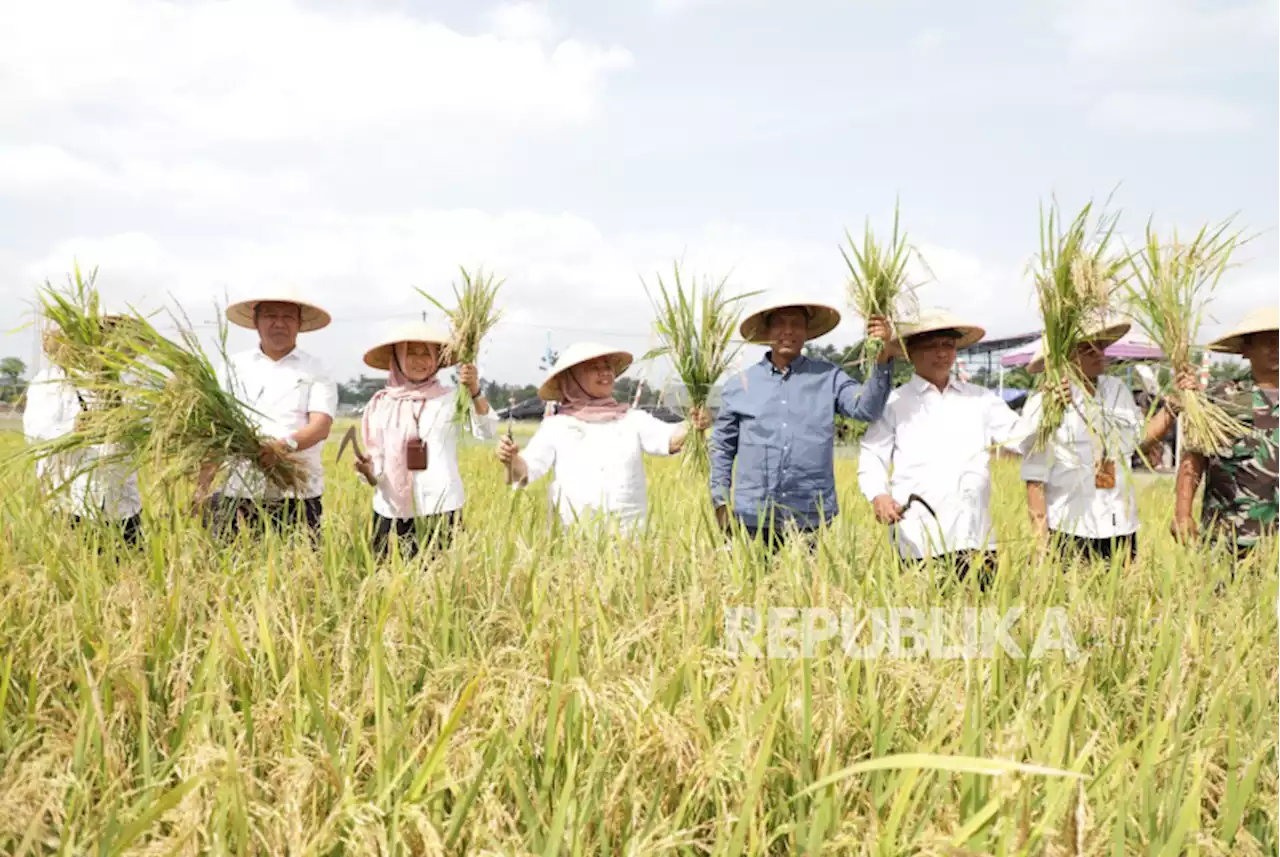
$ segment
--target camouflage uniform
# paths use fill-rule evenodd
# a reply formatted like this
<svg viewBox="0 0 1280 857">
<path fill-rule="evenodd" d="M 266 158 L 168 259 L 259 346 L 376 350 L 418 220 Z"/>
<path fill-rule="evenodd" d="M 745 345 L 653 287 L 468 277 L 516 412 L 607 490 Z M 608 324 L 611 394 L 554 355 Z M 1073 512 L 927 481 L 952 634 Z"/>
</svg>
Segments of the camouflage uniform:
<svg viewBox="0 0 1280 857">
<path fill-rule="evenodd" d="M 1265 534 L 1274 534 L 1277 528 L 1280 431 L 1280 408 L 1249 380 L 1214 384 L 1208 390 L 1208 395 L 1234 417 L 1252 428 L 1251 433 L 1237 441 L 1228 453 L 1206 457 L 1205 488 L 1202 510 L 1202 525 L 1207 533 L 1233 541 L 1238 548 L 1250 548 Z"/>
</svg>

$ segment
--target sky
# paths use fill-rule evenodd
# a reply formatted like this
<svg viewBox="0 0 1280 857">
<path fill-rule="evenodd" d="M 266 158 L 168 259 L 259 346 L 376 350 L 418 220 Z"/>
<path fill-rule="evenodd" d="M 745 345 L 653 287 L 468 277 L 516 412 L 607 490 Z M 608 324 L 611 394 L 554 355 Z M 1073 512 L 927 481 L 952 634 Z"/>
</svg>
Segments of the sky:
<svg viewBox="0 0 1280 857">
<path fill-rule="evenodd" d="M 863 331 L 845 296 L 844 235 L 891 228 L 895 204 L 922 259 L 920 300 L 964 315 L 998 337 L 1038 329 L 1029 265 L 1039 247 L 1039 208 L 1056 197 L 1067 214 L 1110 195 L 1126 240 L 1140 240 L 1147 223 L 1185 233 L 1232 216 L 1251 236 L 1216 295 L 1201 340 L 1228 328 L 1248 307 L 1277 301 L 1278 139 L 1278 5 L 1258 0 L 1094 0 L 950 3 L 891 0 L 556 0 L 502 3 L 389 0 L 45 0 L 0 6 L 0 356 L 35 357 L 31 310 L 37 286 L 95 266 L 104 299 L 153 311 L 180 306 L 208 337 L 215 334 L 217 305 L 289 281 L 334 314 L 332 326 L 299 339 L 341 381 L 367 371 L 360 358 L 394 322 L 436 312 L 417 288 L 449 302 L 461 265 L 501 277 L 503 316 L 478 361 L 486 379 L 536 383 L 542 354 L 586 339 L 642 354 L 654 346 L 649 289 L 679 261 L 684 276 L 835 304 L 845 319 L 823 342 L 853 344 Z M 229 349 L 253 347 L 254 333 L 232 328 Z"/>
</svg>

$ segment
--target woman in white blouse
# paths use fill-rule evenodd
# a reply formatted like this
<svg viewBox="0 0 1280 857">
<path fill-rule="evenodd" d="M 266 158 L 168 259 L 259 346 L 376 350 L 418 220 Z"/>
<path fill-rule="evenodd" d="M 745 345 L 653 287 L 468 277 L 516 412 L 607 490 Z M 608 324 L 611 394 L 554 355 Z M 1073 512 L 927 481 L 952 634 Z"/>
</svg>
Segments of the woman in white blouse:
<svg viewBox="0 0 1280 857">
<path fill-rule="evenodd" d="M 1136 449 L 1149 457 L 1174 424 L 1174 415 L 1163 406 L 1147 424 L 1124 380 L 1103 374 L 1106 364 L 1105 350 L 1125 335 L 1131 325 L 1121 322 L 1112 325 L 1095 324 L 1071 357 L 1083 379 L 1083 386 L 1068 383 L 1055 392 L 1067 405 L 1061 424 L 1044 450 L 1034 451 L 1034 433 L 1041 418 L 1043 393 L 1032 394 L 1024 408 L 1018 434 L 1025 438 L 1022 471 L 1033 530 L 1043 551 L 1052 539 L 1066 552 L 1109 561 L 1115 552 L 1130 558 L 1136 557 L 1138 522 L 1136 491 L 1128 465 Z M 1044 370 L 1044 345 L 1043 338 L 1027 368 L 1034 374 Z"/>
<path fill-rule="evenodd" d="M 385 340 L 364 355 L 366 366 L 391 372 L 386 387 L 373 396 L 364 412 L 362 427 L 366 450 L 355 462 L 356 470 L 376 489 L 373 499 L 372 547 L 376 556 L 385 557 L 391 532 L 395 531 L 405 558 L 416 556 L 426 542 L 443 547 L 460 521 L 465 493 L 457 462 L 458 425 L 454 422 L 455 390 L 442 384 L 436 377 L 442 367 L 441 349 L 449 334 L 421 321 L 397 327 Z M 470 427 L 475 438 L 493 438 L 496 418 L 482 393 L 475 365 L 460 365 L 457 379 L 474 399 L 475 415 Z M 421 444 L 421 453 L 410 449 Z"/>
<path fill-rule="evenodd" d="M 691 425 L 702 430 L 710 425 L 710 417 L 703 410 L 691 415 L 692 423 L 669 424 L 613 398 L 614 380 L 632 363 L 632 354 L 593 343 L 579 343 L 565 350 L 538 391 L 542 400 L 559 402 L 558 413 L 545 418 L 522 454 L 512 439 L 503 437 L 497 451 L 499 460 L 509 465 L 511 479 L 523 487 L 553 472 L 550 501 L 566 525 L 600 516 L 626 530 L 641 527 L 646 519 L 647 505 L 643 455 L 667 456 L 681 451 Z"/>
</svg>

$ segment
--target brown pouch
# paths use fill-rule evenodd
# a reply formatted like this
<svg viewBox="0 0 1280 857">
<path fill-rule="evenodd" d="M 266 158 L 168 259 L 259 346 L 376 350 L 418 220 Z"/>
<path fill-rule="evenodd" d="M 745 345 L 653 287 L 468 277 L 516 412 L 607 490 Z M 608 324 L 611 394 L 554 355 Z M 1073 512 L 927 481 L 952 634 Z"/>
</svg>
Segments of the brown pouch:
<svg viewBox="0 0 1280 857">
<path fill-rule="evenodd" d="M 405 457 L 408 471 L 423 471 L 427 469 L 428 457 L 426 446 L 423 441 L 417 438 L 412 438 L 406 441 Z"/>
<path fill-rule="evenodd" d="M 1107 490 L 1116 488 L 1115 465 L 1114 461 L 1106 459 L 1095 467 L 1095 488 Z"/>
<path fill-rule="evenodd" d="M 405 457 L 408 471 L 426 471 L 428 464 L 428 455 L 426 444 L 418 437 L 413 437 L 406 440 Z M 414 416 L 413 424 L 416 432 L 425 402 L 419 406 Z"/>
</svg>

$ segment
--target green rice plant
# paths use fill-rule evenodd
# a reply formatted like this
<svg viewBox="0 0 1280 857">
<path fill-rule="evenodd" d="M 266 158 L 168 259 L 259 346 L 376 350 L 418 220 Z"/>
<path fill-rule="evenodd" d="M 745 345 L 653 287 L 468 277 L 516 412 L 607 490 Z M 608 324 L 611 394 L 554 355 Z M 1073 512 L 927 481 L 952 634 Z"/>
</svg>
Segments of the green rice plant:
<svg viewBox="0 0 1280 857">
<path fill-rule="evenodd" d="M 1040 252 L 1032 264 L 1035 289 L 1044 326 L 1044 370 L 1041 381 L 1046 394 L 1034 441 L 1037 452 L 1044 449 L 1060 426 L 1068 404 L 1056 393 L 1066 380 L 1084 387 L 1085 380 L 1072 359 L 1077 347 L 1086 342 L 1099 322 L 1105 320 L 1123 283 L 1122 272 L 1126 258 L 1112 253 L 1110 243 L 1115 231 L 1118 214 L 1101 213 L 1094 224 L 1089 222 L 1094 207 L 1091 200 L 1070 222 L 1064 222 L 1055 200 L 1047 215 L 1042 204 L 1040 218 Z"/>
<path fill-rule="evenodd" d="M 696 282 L 683 283 L 678 264 L 673 264 L 673 283 L 671 288 L 657 275 L 657 298 L 645 287 L 655 310 L 654 330 L 661 344 L 644 355 L 646 360 L 664 356 L 669 358 L 689 397 L 689 412 L 706 409 L 710 395 L 716 384 L 729 370 L 743 343 L 735 342 L 741 317 L 740 302 L 758 292 L 730 296 L 726 292 L 727 277 L 717 282 L 704 281 L 700 292 Z M 705 431 L 694 429 L 685 446 L 684 461 L 696 474 L 708 474 L 710 467 L 709 453 Z"/>
<path fill-rule="evenodd" d="M 83 462 L 72 476 L 112 463 L 144 467 L 170 481 L 197 474 L 204 467 L 246 460 L 258 468 L 258 453 L 265 438 L 257 431 L 252 409 L 223 388 L 219 375 L 188 318 L 180 312 L 169 314 L 179 332 L 179 343 L 166 338 L 145 318 L 133 312 L 106 336 L 90 340 L 87 333 L 74 342 L 94 342 L 92 350 L 79 344 L 63 351 L 63 359 L 69 367 L 67 380 L 88 404 L 72 433 L 27 448 L 23 456 L 36 461 L 50 456 Z M 72 295 L 47 292 L 46 305 L 55 309 L 51 316 L 62 330 L 91 331 L 97 303 L 78 291 Z M 262 471 L 268 482 L 285 491 L 303 487 L 308 475 L 296 460 L 283 456 Z M 220 320 L 218 342 L 220 356 L 226 364 L 227 322 Z M 66 356 L 92 354 L 92 368 L 85 369 L 86 360 Z"/>
<path fill-rule="evenodd" d="M 900 323 L 912 321 L 919 309 L 916 293 L 918 286 L 908 279 L 908 265 L 913 255 L 920 259 L 918 252 L 908 242 L 906 233 L 899 233 L 899 209 L 896 205 L 891 236 L 887 244 L 876 238 L 867 220 L 860 249 L 846 230 L 846 240 L 849 246 L 848 254 L 842 246 L 841 253 L 849 272 L 847 290 L 854 309 L 865 321 L 875 316 L 884 317 L 895 336 Z M 876 337 L 869 337 L 862 352 L 862 360 L 869 366 L 873 364 L 886 344 Z"/>
<path fill-rule="evenodd" d="M 1177 374 L 1192 375 L 1195 371 L 1193 351 L 1206 305 L 1241 241 L 1240 233 L 1228 233 L 1231 223 L 1229 219 L 1216 226 L 1204 225 L 1189 242 L 1181 242 L 1175 230 L 1169 242 L 1162 242 L 1148 222 L 1145 246 L 1129 257 L 1131 273 L 1127 283 L 1128 313 L 1140 325 L 1152 342 L 1162 349 Z M 1192 451 L 1212 455 L 1230 447 L 1234 441 L 1248 433 L 1249 428 L 1212 401 L 1203 391 L 1174 389 L 1170 397 L 1180 405 L 1183 443 Z"/>
<path fill-rule="evenodd" d="M 451 323 L 451 339 L 441 351 L 441 359 L 447 365 L 473 364 L 478 359 L 482 340 L 501 318 L 501 311 L 496 308 L 496 295 L 504 281 L 495 282 L 492 275 L 485 276 L 483 269 L 478 269 L 474 277 L 462 266 L 462 286 L 454 285 L 455 304 L 450 308 L 421 289 L 416 289 L 448 317 Z M 474 416 L 474 404 L 468 392 L 460 386 L 457 392 L 454 419 L 457 424 L 467 424 Z"/>
</svg>

